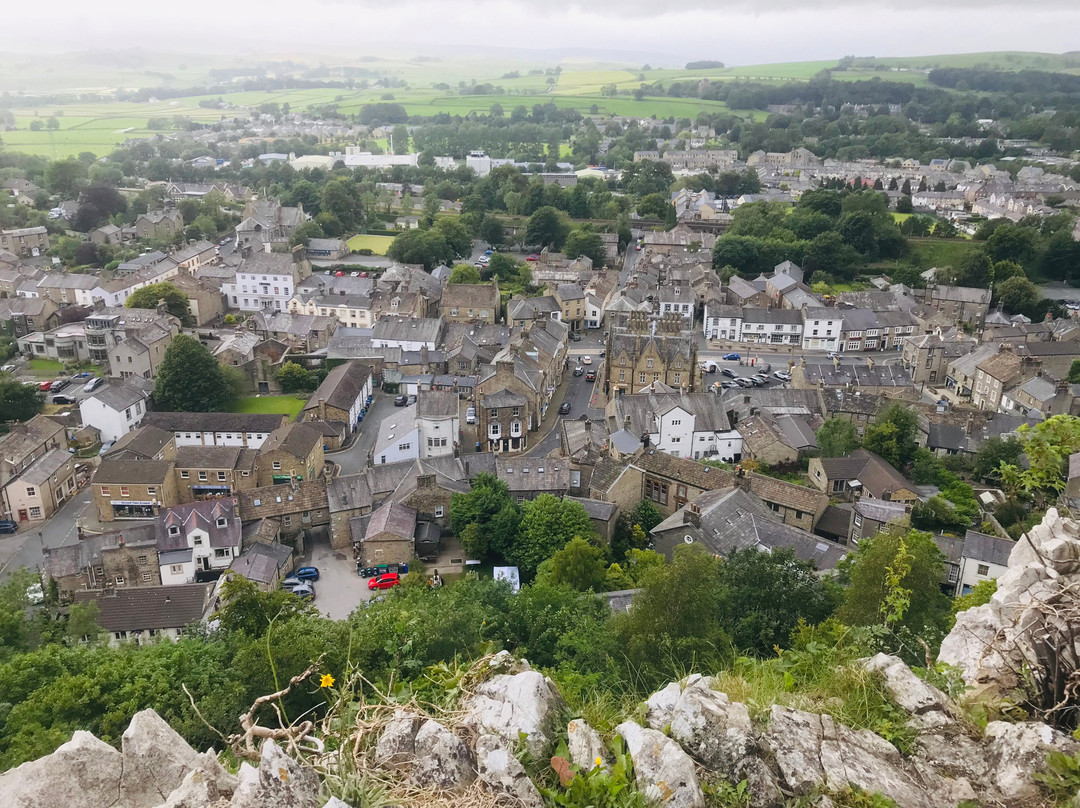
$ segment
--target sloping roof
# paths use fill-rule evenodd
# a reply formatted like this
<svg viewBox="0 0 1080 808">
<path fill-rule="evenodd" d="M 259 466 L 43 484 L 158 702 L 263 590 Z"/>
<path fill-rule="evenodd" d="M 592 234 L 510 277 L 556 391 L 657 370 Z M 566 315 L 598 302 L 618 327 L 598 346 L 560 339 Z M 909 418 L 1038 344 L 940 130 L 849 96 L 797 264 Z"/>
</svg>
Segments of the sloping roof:
<svg viewBox="0 0 1080 808">
<path fill-rule="evenodd" d="M 101 565 L 102 551 L 118 548 L 122 544 L 128 548 L 145 547 L 154 547 L 156 543 L 156 527 L 153 523 L 140 525 L 129 525 L 121 529 L 100 534 L 86 534 L 78 541 L 72 544 L 54 548 L 45 548 L 45 569 L 52 578 L 61 578 L 75 575 L 89 567 Z"/>
<path fill-rule="evenodd" d="M 265 454 L 275 450 L 280 449 L 297 458 L 305 459 L 316 446 L 322 442 L 322 435 L 321 431 L 305 424 L 293 422 L 280 427 L 269 436 L 260 448 L 260 454 Z"/>
<path fill-rule="evenodd" d="M 605 502 L 589 498 L 567 497 L 565 499 L 576 502 L 582 505 L 591 519 L 602 521 L 609 521 L 618 509 L 618 505 L 614 503 Z"/>
<path fill-rule="evenodd" d="M 733 472 L 705 465 L 699 462 L 675 457 L 651 448 L 643 451 L 633 458 L 632 464 L 644 472 L 673 479 L 709 491 L 730 486 L 733 480 Z"/>
<path fill-rule="evenodd" d="M 485 308 L 497 314 L 500 308 L 500 296 L 498 288 L 493 284 L 470 284 L 446 283 L 443 288 L 440 303 L 441 310 L 446 314 L 451 308 L 480 310 Z"/>
<path fill-rule="evenodd" d="M 361 394 L 371 374 L 370 368 L 358 362 L 346 362 L 336 366 L 331 370 L 304 407 L 304 411 L 318 409 L 320 400 L 324 400 L 327 406 L 347 411 L 351 408 Z"/>
<path fill-rule="evenodd" d="M 496 409 L 510 407 L 523 407 L 526 403 L 526 398 L 522 395 L 514 393 L 505 388 L 484 396 L 480 399 L 480 407 L 486 409 Z"/>
<path fill-rule="evenodd" d="M 861 498 L 853 504 L 853 511 L 864 517 L 883 524 L 902 517 L 906 512 L 905 503 L 874 499 Z"/>
<path fill-rule="evenodd" d="M 279 414 L 237 413 L 212 412 L 206 413 L 169 412 L 148 412 L 143 422 L 152 424 L 173 432 L 218 432 L 269 433 L 281 426 L 286 417 Z"/>
<path fill-rule="evenodd" d="M 1004 539 L 968 529 L 963 544 L 963 557 L 1007 567 L 1010 554 L 1015 547 L 1016 543 L 1010 539 Z"/>
<path fill-rule="evenodd" d="M 903 489 L 915 492 L 916 488 L 888 463 L 880 457 L 864 449 L 859 448 L 844 458 L 821 458 L 822 466 L 829 480 L 851 480 L 858 479 L 863 485 L 863 489 L 878 499 L 884 499 L 883 495 Z"/>
<path fill-rule="evenodd" d="M 939 448 L 961 451 L 967 449 L 968 441 L 964 427 L 935 422 L 931 422 L 929 426 L 927 444 L 930 449 Z"/>
<path fill-rule="evenodd" d="M 457 393 L 450 391 L 427 390 L 419 392 L 417 403 L 417 416 L 421 418 L 438 419 L 457 417 L 460 412 L 460 401 Z"/>
<path fill-rule="evenodd" d="M 173 466 L 170 461 L 146 460 L 116 460 L 104 458 L 98 467 L 93 479 L 95 484 L 161 484 L 172 472 Z"/>
<path fill-rule="evenodd" d="M 188 535 L 195 530 L 207 533 L 210 548 L 235 548 L 241 545 L 241 523 L 235 512 L 235 507 L 231 498 L 226 497 L 162 508 L 156 521 L 158 549 L 163 551 L 185 549 L 189 546 Z M 179 533 L 175 532 L 172 528 L 179 528 Z M 219 521 L 225 522 L 219 526 Z"/>
<path fill-rule="evenodd" d="M 415 535 L 417 519 L 417 510 L 393 501 L 389 500 L 373 512 L 368 523 L 365 537 L 365 541 L 372 541 L 382 534 L 388 534 L 392 537 L 412 541 Z"/>
<path fill-rule="evenodd" d="M 20 482 L 43 486 L 50 477 L 56 473 L 72 460 L 72 456 L 66 449 L 56 448 L 49 451 L 35 461 L 18 476 Z"/>
<path fill-rule="evenodd" d="M 750 473 L 750 492 L 766 502 L 779 504 L 786 507 L 809 513 L 815 513 L 828 504 L 828 495 L 816 489 L 760 474 Z"/>
<path fill-rule="evenodd" d="M 238 558 L 234 559 L 230 568 L 232 572 L 239 574 L 249 580 L 265 584 L 271 584 L 275 579 L 279 570 L 288 563 L 293 551 L 291 547 L 279 544 L 270 544 L 265 542 L 257 541 L 245 550 Z"/>
<path fill-rule="evenodd" d="M 569 491 L 570 477 L 569 463 L 566 459 L 546 457 L 527 458 L 529 457 L 510 458 L 496 457 L 496 474 L 508 487 L 512 491 L 523 491 L 545 493 Z"/>
<path fill-rule="evenodd" d="M 146 587 L 115 588 L 105 591 L 80 591 L 74 593 L 75 603 L 96 602 L 99 607 L 98 623 L 105 630 L 111 632 L 174 628 L 180 628 L 202 620 L 211 609 L 210 597 L 214 587 L 213 583 Z"/>
<path fill-rule="evenodd" d="M 830 504 L 824 510 L 815 527 L 815 532 L 825 535 L 832 535 L 847 538 L 850 532 L 852 516 L 852 509 Z"/>
</svg>

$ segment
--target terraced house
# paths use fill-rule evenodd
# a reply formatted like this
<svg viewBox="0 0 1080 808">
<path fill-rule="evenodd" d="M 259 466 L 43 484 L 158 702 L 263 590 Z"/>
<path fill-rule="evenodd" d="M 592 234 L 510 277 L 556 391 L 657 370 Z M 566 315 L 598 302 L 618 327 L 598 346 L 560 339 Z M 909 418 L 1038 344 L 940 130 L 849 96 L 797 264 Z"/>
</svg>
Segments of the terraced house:
<svg viewBox="0 0 1080 808">
<path fill-rule="evenodd" d="M 695 391 L 698 382 L 696 365 L 697 347 L 692 335 L 683 332 L 683 317 L 679 314 L 668 314 L 655 322 L 656 333 L 653 333 L 653 319 L 643 313 L 633 311 L 628 318 L 628 327 L 624 329 L 613 328 L 608 340 L 607 355 L 604 369 L 609 395 L 614 396 L 635 394 L 658 382 L 669 387 Z"/>
</svg>

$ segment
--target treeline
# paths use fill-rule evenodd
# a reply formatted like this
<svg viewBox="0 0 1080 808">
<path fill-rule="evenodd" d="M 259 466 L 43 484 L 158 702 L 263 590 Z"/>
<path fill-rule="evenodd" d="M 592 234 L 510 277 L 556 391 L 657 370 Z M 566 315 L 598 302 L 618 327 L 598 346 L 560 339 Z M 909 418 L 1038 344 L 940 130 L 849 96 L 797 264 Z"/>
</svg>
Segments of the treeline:
<svg viewBox="0 0 1080 808">
<path fill-rule="evenodd" d="M 1024 70 L 1015 72 L 973 68 L 938 68 L 930 71 L 928 78 L 931 83 L 937 86 L 955 90 L 972 90 L 985 92 L 1050 94 L 1055 93 L 1074 95 L 1080 94 L 1080 76 L 1065 73 L 1031 70 Z"/>
</svg>

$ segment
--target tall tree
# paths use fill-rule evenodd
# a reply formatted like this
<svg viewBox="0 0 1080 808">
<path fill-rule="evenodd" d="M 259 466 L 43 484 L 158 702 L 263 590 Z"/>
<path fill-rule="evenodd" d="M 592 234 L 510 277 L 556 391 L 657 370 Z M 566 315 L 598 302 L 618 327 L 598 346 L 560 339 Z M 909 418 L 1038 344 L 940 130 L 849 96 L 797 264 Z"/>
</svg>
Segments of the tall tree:
<svg viewBox="0 0 1080 808">
<path fill-rule="evenodd" d="M 591 544 L 583 538 L 574 538 L 562 549 L 553 555 L 543 566 L 548 566 L 552 583 L 566 585 L 578 591 L 604 591 L 606 567 L 603 550 Z"/>
<path fill-rule="evenodd" d="M 564 221 L 560 212 L 553 207 L 540 207 L 530 217 L 527 224 L 525 236 L 525 243 L 545 247 L 549 246 L 556 250 L 561 249 L 570 231 L 569 225 Z"/>
<path fill-rule="evenodd" d="M 818 447 L 823 457 L 844 457 L 859 447 L 859 440 L 856 428 L 852 422 L 842 418 L 834 417 L 826 420 L 816 433 Z"/>
<path fill-rule="evenodd" d="M 590 538 L 595 533 L 590 519 L 582 504 L 568 499 L 561 499 L 548 494 L 542 494 L 521 506 L 522 516 L 517 535 L 506 557 L 528 575 L 534 572 L 540 564 L 565 547 L 572 538 Z"/>
<path fill-rule="evenodd" d="M 159 303 L 164 302 L 169 313 L 178 318 L 184 326 L 193 326 L 193 320 L 189 307 L 189 299 L 188 295 L 169 282 L 163 281 L 137 290 L 129 296 L 125 302 L 125 308 L 155 309 Z"/>
<path fill-rule="evenodd" d="M 594 266 L 598 268 L 602 266 L 606 258 L 605 245 L 600 235 L 591 224 L 586 224 L 581 227 L 572 231 L 567 238 L 564 247 L 564 251 L 568 258 L 576 258 L 580 256 L 585 256 L 591 259 Z"/>
<path fill-rule="evenodd" d="M 913 411 L 899 404 L 893 404 L 883 410 L 865 430 L 862 444 L 864 448 L 879 455 L 897 469 L 902 470 L 913 461 L 918 447 L 916 439 L 918 427 L 917 419 Z"/>
<path fill-rule="evenodd" d="M 453 495 L 450 507 L 450 527 L 463 542 L 470 558 L 483 560 L 490 553 L 502 554 L 512 542 L 517 532 L 520 515 L 519 508 L 504 483 L 492 474 L 483 473 L 477 476 L 468 493 Z M 469 533 L 467 542 L 465 533 Z"/>
<path fill-rule="evenodd" d="M 158 370 L 154 385 L 154 400 L 156 409 L 163 411 L 198 412 L 222 411 L 233 393 L 217 361 L 200 341 L 185 334 L 179 334 L 170 344 Z"/>
<path fill-rule="evenodd" d="M 40 391 L 32 386 L 23 384 L 15 380 L 7 373 L 0 373 L 0 411 L 4 412 L 3 420 L 26 421 L 43 410 L 44 397 Z"/>
</svg>

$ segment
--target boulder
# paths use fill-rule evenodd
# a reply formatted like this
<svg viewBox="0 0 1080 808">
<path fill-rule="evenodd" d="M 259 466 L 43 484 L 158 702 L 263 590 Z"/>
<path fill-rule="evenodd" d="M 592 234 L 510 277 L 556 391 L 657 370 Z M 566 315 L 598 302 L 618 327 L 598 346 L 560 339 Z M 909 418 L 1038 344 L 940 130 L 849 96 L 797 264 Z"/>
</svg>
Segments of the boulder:
<svg viewBox="0 0 1080 808">
<path fill-rule="evenodd" d="M 415 737 L 424 719 L 413 714 L 398 709 L 379 737 L 375 752 L 375 763 L 380 767 L 393 769 L 406 767 L 413 759 L 415 751 Z"/>
<path fill-rule="evenodd" d="M 198 753 L 166 722 L 155 711 L 147 709 L 135 714 L 122 736 L 123 772 L 121 779 L 120 805 L 132 808 L 146 808 L 160 804 L 178 787 L 194 767 Z"/>
<path fill-rule="evenodd" d="M 714 690 L 715 679 L 711 677 L 690 676 L 680 684 L 671 685 L 650 697 L 647 721 L 652 729 L 669 731 L 670 736 L 707 768 L 719 773 L 735 784 L 746 778 L 756 806 L 777 805 L 781 795 L 774 775 L 762 759 L 748 710 L 744 704 L 730 701 L 726 694 Z"/>
<path fill-rule="evenodd" d="M 583 719 L 574 719 L 568 723 L 567 730 L 570 761 L 582 771 L 591 771 L 597 764 L 597 759 L 605 769 L 610 770 L 610 755 L 600 735 Z"/>
<path fill-rule="evenodd" d="M 478 775 L 483 784 L 496 793 L 511 797 L 518 804 L 526 808 L 544 808 L 544 801 L 519 760 L 510 752 L 504 740 L 493 735 L 484 735 L 479 738 L 476 749 Z"/>
<path fill-rule="evenodd" d="M 950 706 L 948 698 L 940 690 L 921 679 L 898 657 L 880 653 L 873 657 L 859 661 L 865 669 L 882 674 L 884 684 L 892 699 L 897 705 L 912 715 L 919 715 L 932 711 L 946 712 Z"/>
<path fill-rule="evenodd" d="M 796 795 L 807 795 L 821 784 L 824 778 L 821 759 L 822 730 L 820 716 L 779 705 L 772 705 L 769 726 L 762 739 L 763 744 L 774 760 L 783 783 L 790 792 Z"/>
<path fill-rule="evenodd" d="M 272 805 L 293 808 L 317 808 L 320 785 L 318 777 L 314 771 L 289 757 L 271 738 L 262 742 L 260 762 L 257 770 L 246 764 L 242 766 L 238 778 L 238 784 L 230 804 L 232 808 L 265 808 Z"/>
<path fill-rule="evenodd" d="M 637 785 L 647 796 L 672 808 L 705 808 L 704 796 L 697 777 L 693 761 L 675 741 L 656 730 L 642 727 L 631 721 L 625 721 L 617 727 L 617 731 L 624 741 L 633 762 Z"/>
<path fill-rule="evenodd" d="M 976 682 L 983 657 L 991 647 L 1000 629 L 994 618 L 990 604 L 986 604 L 968 609 L 957 614 L 954 627 L 944 639 L 940 647 L 938 660 L 957 668 L 966 683 L 972 684 Z"/>
<path fill-rule="evenodd" d="M 227 795 L 231 796 L 232 790 L 223 792 L 219 784 L 224 780 L 215 772 L 208 771 L 201 766 L 189 772 L 178 787 L 171 792 L 167 800 L 157 808 L 204 808 Z M 220 773 L 227 775 L 223 768 Z"/>
<path fill-rule="evenodd" d="M 462 789 L 476 780 L 476 768 L 473 756 L 468 746 L 440 723 L 429 719 L 421 725 L 414 739 L 414 756 L 406 771 L 407 778 L 416 786 L 450 790 Z"/>
<path fill-rule="evenodd" d="M 525 733 L 527 750 L 537 759 L 543 758 L 554 738 L 556 721 L 564 703 L 555 685 L 550 679 L 535 671 L 527 670 L 512 675 L 500 674 L 478 686 L 473 695 L 467 698 L 462 707 L 464 714 L 463 723 L 478 734 L 493 734 L 511 743 L 517 743 L 520 734 Z"/>
<path fill-rule="evenodd" d="M 987 742 L 986 757 L 990 779 L 1006 804 L 1016 804 L 1037 798 L 1042 792 L 1031 776 L 1045 769 L 1045 759 L 1048 752 L 1058 751 L 1068 755 L 1073 755 L 1080 751 L 1080 745 L 1068 736 L 1044 724 L 1035 721 L 1018 724 L 995 721 L 987 725 L 984 736 Z"/>
<path fill-rule="evenodd" d="M 120 752 L 88 732 L 76 731 L 70 740 L 48 755 L 21 765 L 0 775 L 0 805 L 4 808 L 106 808 L 117 803 L 122 773 L 123 759 Z"/>
</svg>

